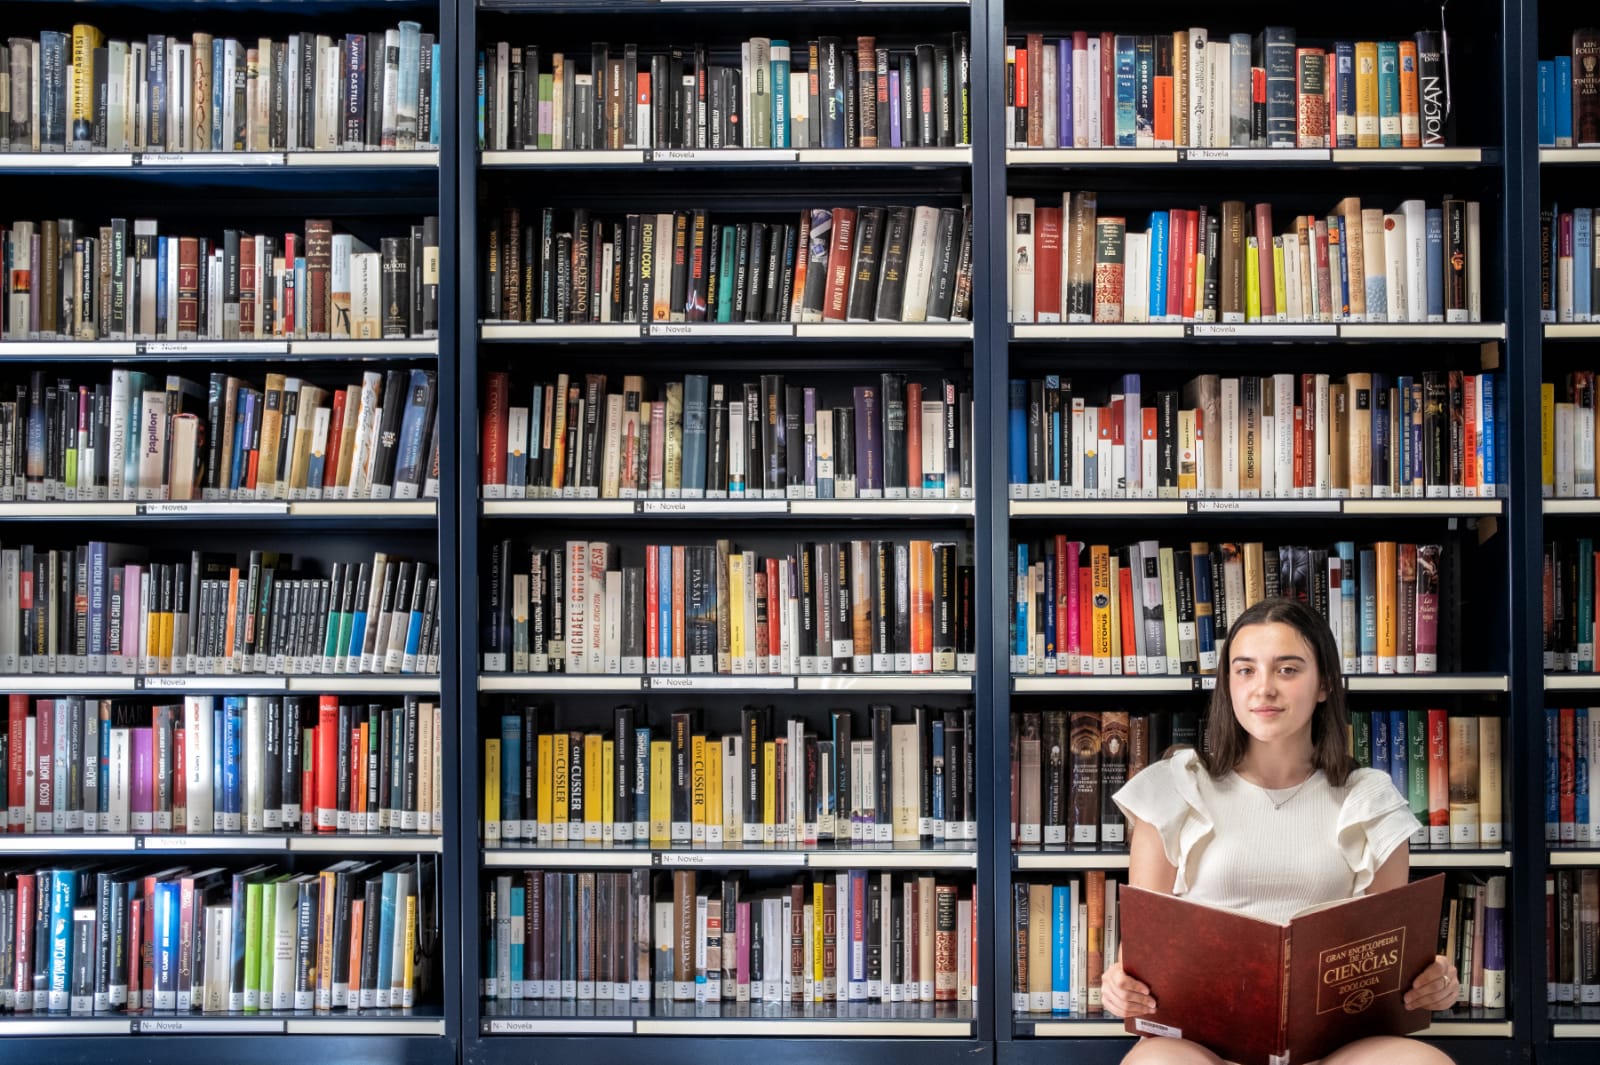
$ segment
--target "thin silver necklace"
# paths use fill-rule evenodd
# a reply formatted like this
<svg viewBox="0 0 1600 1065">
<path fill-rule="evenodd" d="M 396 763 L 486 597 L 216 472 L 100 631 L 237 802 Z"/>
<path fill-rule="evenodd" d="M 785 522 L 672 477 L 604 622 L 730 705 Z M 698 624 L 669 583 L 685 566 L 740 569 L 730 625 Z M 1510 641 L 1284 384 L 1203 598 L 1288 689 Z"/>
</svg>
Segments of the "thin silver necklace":
<svg viewBox="0 0 1600 1065">
<path fill-rule="evenodd" d="M 1275 811 L 1279 810 L 1285 805 L 1294 799 L 1305 787 L 1316 774 L 1314 773 L 1294 787 L 1290 794 L 1280 800 L 1272 798 L 1270 792 L 1277 789 L 1262 789 Z"/>
</svg>

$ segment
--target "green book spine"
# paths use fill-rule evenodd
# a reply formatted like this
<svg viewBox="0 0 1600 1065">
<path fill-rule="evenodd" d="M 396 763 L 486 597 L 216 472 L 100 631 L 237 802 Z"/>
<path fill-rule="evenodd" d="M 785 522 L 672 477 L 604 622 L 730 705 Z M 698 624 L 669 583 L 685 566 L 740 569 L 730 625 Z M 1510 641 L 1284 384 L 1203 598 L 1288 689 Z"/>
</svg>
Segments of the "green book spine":
<svg viewBox="0 0 1600 1065">
<path fill-rule="evenodd" d="M 269 882 L 262 885 L 259 912 L 259 934 L 253 937 L 248 935 L 249 901 L 247 896 L 247 986 L 246 1009 L 254 1001 L 260 1009 L 270 1010 L 273 984 L 273 966 L 278 882 Z M 256 999 L 251 999 L 248 982 L 251 972 L 255 972 Z M 258 960 L 256 967 L 252 969 L 249 960 L 250 949 L 255 949 Z"/>
<path fill-rule="evenodd" d="M 1353 734 L 1352 740 L 1353 754 L 1360 767 L 1372 767 L 1372 735 L 1371 716 L 1367 713 L 1356 713 L 1351 715 Z"/>
<path fill-rule="evenodd" d="M 1407 714 L 1407 740 L 1409 748 L 1407 762 L 1407 790 L 1409 807 L 1422 826 L 1412 838 L 1412 845 L 1426 844 L 1429 806 L 1428 780 L 1429 748 L 1427 714 L 1426 710 L 1409 710 Z"/>
<path fill-rule="evenodd" d="M 265 885 L 259 882 L 249 882 L 246 889 L 245 930 L 245 969 L 244 1006 L 245 1012 L 258 1012 L 260 1007 L 260 972 L 263 953 L 261 948 L 263 892 Z"/>
</svg>

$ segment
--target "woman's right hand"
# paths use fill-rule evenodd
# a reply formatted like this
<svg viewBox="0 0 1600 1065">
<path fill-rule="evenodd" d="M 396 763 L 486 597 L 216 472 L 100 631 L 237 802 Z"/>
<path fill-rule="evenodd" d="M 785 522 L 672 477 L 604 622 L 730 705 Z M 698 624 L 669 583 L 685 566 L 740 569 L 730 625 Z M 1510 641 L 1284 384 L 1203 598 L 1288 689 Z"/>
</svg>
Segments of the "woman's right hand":
<svg viewBox="0 0 1600 1065">
<path fill-rule="evenodd" d="M 1106 968 L 1102 976 L 1102 1005 L 1106 1012 L 1119 1017 L 1136 1017 L 1155 1013 L 1156 1003 L 1147 986 L 1125 972 L 1119 961 Z"/>
</svg>

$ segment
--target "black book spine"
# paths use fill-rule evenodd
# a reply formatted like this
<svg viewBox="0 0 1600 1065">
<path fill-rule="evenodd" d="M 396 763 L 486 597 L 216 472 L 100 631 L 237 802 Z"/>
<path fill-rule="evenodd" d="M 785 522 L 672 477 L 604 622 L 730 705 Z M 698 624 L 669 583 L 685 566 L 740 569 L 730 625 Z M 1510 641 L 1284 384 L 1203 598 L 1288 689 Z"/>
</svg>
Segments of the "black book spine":
<svg viewBox="0 0 1600 1065">
<path fill-rule="evenodd" d="M 881 376 L 880 400 L 882 407 L 883 488 L 885 498 L 906 498 L 907 479 L 905 378 L 903 374 L 886 373 Z"/>
<path fill-rule="evenodd" d="M 708 442 L 706 488 L 707 496 L 713 498 L 725 498 L 727 494 L 728 478 L 727 474 L 728 414 L 725 385 L 715 383 L 711 388 L 711 394 L 708 424 Z"/>
<path fill-rule="evenodd" d="M 884 256 L 885 208 L 865 206 L 857 211 L 855 262 L 850 284 L 846 318 L 851 321 L 872 321 L 875 315 L 880 271 Z"/>
<path fill-rule="evenodd" d="M 940 208 L 933 251 L 933 274 L 926 311 L 929 321 L 951 321 L 960 272 L 964 232 L 963 213 L 954 208 Z"/>
<path fill-rule="evenodd" d="M 769 226 L 764 223 L 751 223 L 745 277 L 745 292 L 743 322 L 761 322 L 764 306 L 764 273 L 767 263 L 767 243 L 769 239 Z"/>
</svg>

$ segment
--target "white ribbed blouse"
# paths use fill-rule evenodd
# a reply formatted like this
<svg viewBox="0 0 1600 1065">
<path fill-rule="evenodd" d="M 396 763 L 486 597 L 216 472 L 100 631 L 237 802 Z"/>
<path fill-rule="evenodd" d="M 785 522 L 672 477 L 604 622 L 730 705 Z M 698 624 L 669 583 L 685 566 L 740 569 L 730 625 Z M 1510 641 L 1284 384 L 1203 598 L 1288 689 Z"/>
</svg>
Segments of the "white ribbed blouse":
<svg viewBox="0 0 1600 1065">
<path fill-rule="evenodd" d="M 1420 825 L 1387 774 L 1373 769 L 1356 769 L 1342 787 L 1332 787 L 1320 770 L 1298 789 L 1269 790 L 1247 782 L 1233 772 L 1212 780 L 1190 749 L 1146 767 L 1112 797 L 1121 809 L 1158 829 L 1168 861 L 1178 868 L 1172 894 L 1280 923 L 1311 906 L 1364 894 L 1379 867 Z"/>
</svg>

